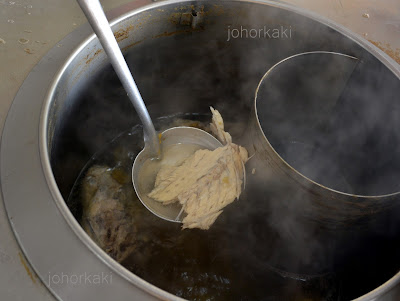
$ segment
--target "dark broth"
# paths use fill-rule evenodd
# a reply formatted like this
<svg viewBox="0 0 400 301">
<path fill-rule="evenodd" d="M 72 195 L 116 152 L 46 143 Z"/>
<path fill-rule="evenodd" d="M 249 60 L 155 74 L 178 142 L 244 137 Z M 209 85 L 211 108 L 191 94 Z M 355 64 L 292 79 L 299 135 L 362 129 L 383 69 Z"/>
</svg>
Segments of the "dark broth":
<svg viewBox="0 0 400 301">
<path fill-rule="evenodd" d="M 276 246 L 277 233 L 269 226 L 266 209 L 253 205 L 245 190 L 240 199 L 229 205 L 211 228 L 207 231 L 192 229 L 181 230 L 180 224 L 168 222 L 158 218 L 149 212 L 136 197 L 131 182 L 131 168 L 135 157 L 142 148 L 142 127 L 136 126 L 121 134 L 94 155 L 84 167 L 73 188 L 67 203 L 76 218 L 80 221 L 84 219 L 82 207 L 82 184 L 89 169 L 94 166 L 108 166 L 107 172 L 113 179 L 122 184 L 122 194 L 129 196 L 130 220 L 136 228 L 134 250 L 120 263 L 138 276 L 160 288 L 185 299 L 194 300 L 292 300 L 296 301 L 317 300 L 347 300 L 352 295 L 351 290 L 345 289 L 354 285 L 352 277 L 343 277 L 331 272 L 309 275 L 304 275 L 287 272 L 272 264 L 274 255 L 281 252 Z M 205 115 L 181 115 L 156 119 L 156 128 L 161 130 L 172 125 L 186 125 L 206 128 L 211 116 Z"/>
<path fill-rule="evenodd" d="M 121 263 L 138 276 L 155 285 L 180 297 L 193 300 L 338 300 L 338 292 L 335 285 L 336 279 L 332 274 L 313 276 L 292 275 L 272 267 L 259 255 L 261 248 L 268 248 L 268 242 L 257 241 L 258 229 L 267 226 L 256 216 L 244 218 L 241 205 L 246 204 L 245 195 L 238 201 L 227 207 L 209 231 L 194 229 L 181 230 L 180 224 L 167 222 L 151 214 L 140 202 L 134 193 L 130 178 L 131 166 L 136 155 L 142 146 L 142 127 L 136 126 L 120 135 L 93 156 L 83 169 L 72 190 L 68 203 L 78 220 L 82 220 L 81 185 L 87 171 L 93 166 L 100 165 L 109 167 L 108 171 L 117 182 L 125 183 L 123 187 L 126 195 L 132 195 L 131 204 L 134 214 L 132 220 L 137 230 L 135 250 Z M 207 116 L 194 115 L 189 118 L 199 120 L 192 123 L 181 121 L 182 124 L 204 127 Z M 160 128 L 173 123 L 177 116 L 157 119 L 156 126 Z M 262 229 L 263 236 L 267 237 L 268 229 Z M 179 116 L 184 118 L 189 116 Z"/>
</svg>

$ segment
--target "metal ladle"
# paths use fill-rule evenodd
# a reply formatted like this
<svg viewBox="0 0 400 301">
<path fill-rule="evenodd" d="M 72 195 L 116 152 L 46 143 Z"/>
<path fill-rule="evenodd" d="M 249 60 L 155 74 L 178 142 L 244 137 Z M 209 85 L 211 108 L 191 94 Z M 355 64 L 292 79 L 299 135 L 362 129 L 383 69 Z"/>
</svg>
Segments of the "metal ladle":
<svg viewBox="0 0 400 301">
<path fill-rule="evenodd" d="M 159 147 L 175 144 L 196 144 L 204 148 L 212 150 L 222 145 L 216 138 L 206 132 L 196 128 L 186 127 L 177 127 L 171 128 L 161 133 L 162 143 L 160 141 L 146 107 L 131 73 L 117 42 L 99 1 L 97 0 L 77 0 L 80 6 L 109 58 L 114 69 L 121 82 L 143 125 L 145 147 L 136 157 L 132 169 L 132 179 L 135 190 L 139 199 L 148 210 L 159 217 L 166 220 L 174 222 L 181 222 L 183 218 L 181 206 L 174 204 L 166 206 L 148 197 L 146 192 L 138 186 L 139 172 L 145 160 L 159 159 L 162 154 Z"/>
</svg>

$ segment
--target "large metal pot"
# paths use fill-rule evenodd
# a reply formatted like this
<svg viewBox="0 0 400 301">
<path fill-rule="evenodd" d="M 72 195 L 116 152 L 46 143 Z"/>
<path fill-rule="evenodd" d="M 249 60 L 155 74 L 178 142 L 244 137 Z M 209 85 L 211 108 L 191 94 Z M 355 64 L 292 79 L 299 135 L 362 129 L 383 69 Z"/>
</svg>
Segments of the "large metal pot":
<svg viewBox="0 0 400 301">
<path fill-rule="evenodd" d="M 77 35 L 68 37 L 63 41 L 65 54 L 56 48 L 49 54 L 52 59 L 45 58 L 28 78 L 29 83 L 19 93 L 9 114 L 3 136 L 1 158 L 1 183 L 7 211 L 20 243 L 38 275 L 58 298 L 107 300 L 111 298 L 128 299 L 134 294 L 139 299 L 177 299 L 170 294 L 137 277 L 113 260 L 91 240 L 81 228 L 65 202 L 80 171 L 91 155 L 119 133 L 139 122 L 137 117 L 108 63 L 97 39 L 93 35 L 81 42 L 90 32 L 87 28 Z M 210 105 L 217 107 L 227 120 L 243 124 L 239 129 L 245 130 L 253 103 L 254 92 L 262 75 L 277 62 L 291 55 L 312 50 L 336 51 L 360 58 L 370 58 L 393 76 L 399 77 L 400 71 L 389 58 L 344 29 L 318 17 L 279 3 L 246 1 L 168 1 L 132 11 L 113 21 L 114 32 L 124 52 L 153 118 L 180 112 L 207 112 Z M 80 286 L 67 290 L 65 285 L 50 283 L 49 276 L 57 274 L 83 274 L 88 271 L 95 273 L 113 273 L 113 281 L 111 286 Z M 386 298 L 396 298 L 398 291 L 393 289 L 400 279 L 400 275 L 393 276 L 398 267 L 388 266 L 379 283 L 373 283 L 359 292 L 360 300 L 376 300 Z M 258 37 L 229 35 L 233 29 L 257 29 Z M 281 30 L 279 38 L 264 33 L 264 27 Z M 365 294 L 386 281 L 390 280 L 376 290 Z M 285 28 L 291 31 L 291 36 L 282 32 Z M 22 178 L 30 180 L 20 186 Z M 35 239 L 40 234 L 41 244 Z M 239 130 L 234 138 L 242 136 Z"/>
<path fill-rule="evenodd" d="M 380 244 L 374 243 L 384 236 L 397 237 L 400 229 L 397 217 L 399 213 L 399 142 L 397 131 L 400 113 L 395 96 L 400 93 L 400 82 L 398 77 L 368 53 L 356 58 L 329 52 L 314 51 L 292 56 L 279 62 L 266 72 L 258 85 L 249 130 L 252 135 L 248 146 L 253 155 L 248 165 L 254 172 L 248 177 L 248 185 L 253 199 L 262 200 L 269 208 L 266 212 L 279 233 L 284 246 L 279 255 L 281 263 L 288 269 L 309 270 L 328 269 L 346 259 L 348 253 L 358 253 L 367 247 L 371 253 L 371 260 L 378 255 L 374 251 L 386 249 Z M 314 247 L 304 243 L 305 236 L 318 245 Z"/>
</svg>

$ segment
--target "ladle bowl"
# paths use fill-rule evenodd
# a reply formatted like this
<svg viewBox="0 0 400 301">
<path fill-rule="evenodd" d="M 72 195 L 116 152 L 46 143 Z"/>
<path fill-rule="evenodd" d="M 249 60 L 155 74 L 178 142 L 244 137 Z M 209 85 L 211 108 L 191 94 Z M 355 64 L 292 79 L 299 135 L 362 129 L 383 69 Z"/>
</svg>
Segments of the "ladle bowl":
<svg viewBox="0 0 400 301">
<path fill-rule="evenodd" d="M 151 154 L 145 147 L 137 156 L 134 161 L 132 169 L 132 181 L 136 192 L 140 200 L 147 209 L 157 216 L 163 219 L 174 222 L 182 222 L 184 216 L 181 211 L 181 207 L 179 204 L 175 203 L 169 205 L 165 205 L 151 198 L 147 194 L 151 191 L 147 191 L 144 187 L 139 184 L 140 171 L 144 163 L 151 158 Z M 215 138 L 215 137 L 200 129 L 191 127 L 176 127 L 165 130 L 161 134 L 161 150 L 169 145 L 184 144 L 191 144 L 198 145 L 204 149 L 214 150 L 216 148 L 222 146 L 221 142 Z"/>
</svg>

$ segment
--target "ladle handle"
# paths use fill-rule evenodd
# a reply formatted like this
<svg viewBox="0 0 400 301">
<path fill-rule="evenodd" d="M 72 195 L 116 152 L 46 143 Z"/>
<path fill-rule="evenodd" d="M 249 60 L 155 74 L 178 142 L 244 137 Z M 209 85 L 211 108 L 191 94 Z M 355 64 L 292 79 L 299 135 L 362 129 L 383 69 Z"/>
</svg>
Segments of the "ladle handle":
<svg viewBox="0 0 400 301">
<path fill-rule="evenodd" d="M 120 80 L 130 100 L 139 116 L 144 128 L 144 136 L 145 144 L 152 157 L 158 157 L 160 153 L 160 149 L 159 140 L 149 114 L 127 64 L 112 31 L 99 0 L 77 0 L 79 4 L 100 42 L 106 53 L 109 57 L 112 65 Z"/>
</svg>

